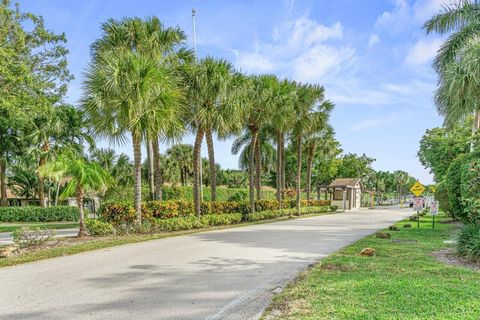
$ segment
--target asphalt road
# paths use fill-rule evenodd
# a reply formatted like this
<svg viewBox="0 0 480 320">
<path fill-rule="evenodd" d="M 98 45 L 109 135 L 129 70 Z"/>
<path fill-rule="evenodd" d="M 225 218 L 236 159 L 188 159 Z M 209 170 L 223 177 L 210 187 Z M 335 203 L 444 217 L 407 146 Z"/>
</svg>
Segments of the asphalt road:
<svg viewBox="0 0 480 320">
<path fill-rule="evenodd" d="M 77 236 L 78 232 L 78 228 L 69 228 L 65 229 L 55 229 L 56 235 L 55 237 L 68 237 Z M 11 232 L 1 232 L 0 235 L 0 246 L 12 244 L 13 243 L 13 239 L 11 235 Z"/>
<path fill-rule="evenodd" d="M 257 319 L 269 303 L 273 293 L 280 290 L 286 283 L 311 264 L 325 256 L 373 232 L 409 215 L 412 209 L 383 208 L 307 218 L 214 231 L 150 241 L 89 252 L 0 269 L 0 319 L 49 319 L 210 319 Z"/>
</svg>

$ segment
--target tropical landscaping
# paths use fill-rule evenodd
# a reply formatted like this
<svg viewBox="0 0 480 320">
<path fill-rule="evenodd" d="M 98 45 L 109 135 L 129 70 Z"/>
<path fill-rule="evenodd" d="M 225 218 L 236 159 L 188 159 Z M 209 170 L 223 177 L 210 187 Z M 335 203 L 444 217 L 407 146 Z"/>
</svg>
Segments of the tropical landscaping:
<svg viewBox="0 0 480 320">
<path fill-rule="evenodd" d="M 23 6 L 4 0 L 0 1 L 0 229 L 0 240 L 14 241 L 0 248 L 0 268 L 46 259 L 43 263 L 62 264 L 53 258 L 97 250 L 88 254 L 109 255 L 109 250 L 98 250 L 117 246 L 117 265 L 137 271 L 94 278 L 109 284 L 140 275 L 149 283 L 155 277 L 167 280 L 168 272 L 156 272 L 158 261 L 129 259 L 136 246 L 119 246 L 140 242 L 152 251 L 157 239 L 169 238 L 189 241 L 186 250 L 209 251 L 209 257 L 194 256 L 201 261 L 180 261 L 189 267 L 175 275 L 175 284 L 191 270 L 211 273 L 235 282 L 232 272 L 260 278 L 257 287 L 266 282 L 261 276 L 272 271 L 267 288 L 233 288 L 244 295 L 223 306 L 220 314 L 237 303 L 242 304 L 260 291 L 267 300 L 276 293 L 263 319 L 479 319 L 480 313 L 480 115 L 478 96 L 480 85 L 480 2 L 461 0 L 449 4 L 423 24 L 424 37 L 434 34 L 444 37 L 433 64 L 439 82 L 434 93 L 435 106 L 445 123 L 426 130 L 419 142 L 418 159 L 434 180 L 423 192 L 424 206 L 411 212 L 412 186 L 420 181 L 405 170 L 375 170 L 376 158 L 362 152 L 354 153 L 340 143 L 331 119 L 336 105 L 325 85 L 263 72 L 246 72 L 228 60 L 210 53 L 197 55 L 196 46 L 180 26 L 169 26 L 157 16 L 110 18 L 98 25 L 99 35 L 89 46 L 91 56 L 81 75 L 80 99 L 72 104 L 67 97 L 73 77 L 68 65 L 67 35 L 49 30 L 41 16 L 23 10 Z M 339 179 L 358 181 L 361 213 L 344 212 L 348 183 L 339 190 L 331 183 Z M 238 158 L 237 168 L 223 168 L 218 161 L 224 153 Z M 208 248 L 231 251 L 237 256 L 212 256 Z M 202 298 L 213 292 L 202 287 L 201 279 L 195 278 Z M 159 299 L 168 285 L 156 283 L 155 292 Z M 283 284 L 309 265 L 308 269 L 283 289 Z M 110 262 L 103 261 L 98 271 L 113 269 Z M 324 255 L 319 253 L 319 246 L 335 248 Z M 218 146 L 231 141 L 229 151 Z M 75 233 L 60 237 L 56 233 L 69 231 Z M 292 270 L 279 272 L 282 263 Z M 388 228 L 368 234 L 400 219 Z M 336 247 L 340 238 L 348 242 Z M 244 259 L 238 252 L 252 254 Z M 278 271 L 282 279 L 272 277 Z M 274 245 L 268 238 L 279 239 Z M 438 202 L 439 214 L 433 209 Z"/>
<path fill-rule="evenodd" d="M 229 224 L 243 220 L 250 221 L 265 217 L 299 215 L 306 210 L 322 212 L 330 205 L 323 190 L 336 178 L 360 178 L 366 190 L 376 191 L 378 204 L 389 197 L 396 200 L 405 195 L 416 179 L 404 171 L 375 171 L 371 164 L 376 160 L 364 154 L 344 153 L 328 120 L 335 105 L 326 98 L 325 88 L 317 84 L 303 83 L 268 74 L 254 75 L 242 73 L 226 60 L 209 56 L 197 58 L 181 28 L 165 26 L 157 17 L 110 19 L 100 25 L 101 35 L 91 46 L 91 61 L 83 74 L 82 98 L 76 106 L 65 103 L 65 95 L 72 76 L 68 69 L 66 37 L 47 30 L 41 17 L 26 13 L 4 1 L 2 5 L 2 54 L 5 58 L 1 99 L 2 122 L 1 127 L 0 174 L 0 221 L 12 223 L 33 222 L 79 221 L 79 236 L 124 232 L 151 232 L 166 219 L 181 219 L 171 223 L 193 225 Z M 239 156 L 239 169 L 222 169 L 215 161 L 214 139 L 234 139 L 230 152 Z M 131 144 L 133 159 L 110 148 L 96 148 L 99 138 L 120 146 Z M 203 140 L 207 145 L 208 159 L 200 158 Z M 186 135 L 194 136 L 194 145 L 181 143 Z M 74 214 L 67 203 L 75 205 L 79 210 Z M 168 229 L 186 228 L 179 225 Z M 370 204 L 369 195 L 364 202 Z"/>
</svg>

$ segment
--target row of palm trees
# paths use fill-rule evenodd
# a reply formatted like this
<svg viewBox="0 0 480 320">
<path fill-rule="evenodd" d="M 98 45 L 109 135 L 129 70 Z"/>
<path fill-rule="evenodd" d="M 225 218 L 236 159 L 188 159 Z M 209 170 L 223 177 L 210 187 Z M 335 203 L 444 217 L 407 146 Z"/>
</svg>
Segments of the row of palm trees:
<svg viewBox="0 0 480 320">
<path fill-rule="evenodd" d="M 220 139 L 239 135 L 243 130 L 250 138 L 248 155 L 249 193 L 250 211 L 254 211 L 255 196 L 261 199 L 261 158 L 262 132 L 271 135 L 277 143 L 276 170 L 277 200 L 282 201 L 281 190 L 285 189 L 285 144 L 288 137 L 297 150 L 297 171 L 296 176 L 297 198 L 297 209 L 300 210 L 300 187 L 302 150 L 308 145 L 309 172 L 306 177 L 311 177 L 311 165 L 316 146 L 321 144 L 322 137 L 333 133 L 327 122 L 334 104 L 325 99 L 325 89 L 318 85 L 304 84 L 288 80 L 281 80 L 272 75 L 246 75 L 236 71 L 231 63 L 225 60 L 207 57 L 197 61 L 192 51 L 187 47 L 185 34 L 181 29 L 166 27 L 155 17 L 146 19 L 126 18 L 119 20 L 109 20 L 101 26 L 103 36 L 92 44 L 91 51 L 92 60 L 86 71 L 83 87 L 82 109 L 87 118 L 87 122 L 96 135 L 124 143 L 129 136 L 133 144 L 135 197 L 134 202 L 138 222 L 141 222 L 141 144 L 146 143 L 150 170 L 154 176 L 151 180 L 154 199 L 162 199 L 159 141 L 179 141 L 188 131 L 195 135 L 193 150 L 193 187 L 195 210 L 200 215 L 200 167 L 202 143 L 205 137 L 208 151 L 211 192 L 211 200 L 216 202 L 216 168 L 213 141 L 214 134 Z"/>
</svg>

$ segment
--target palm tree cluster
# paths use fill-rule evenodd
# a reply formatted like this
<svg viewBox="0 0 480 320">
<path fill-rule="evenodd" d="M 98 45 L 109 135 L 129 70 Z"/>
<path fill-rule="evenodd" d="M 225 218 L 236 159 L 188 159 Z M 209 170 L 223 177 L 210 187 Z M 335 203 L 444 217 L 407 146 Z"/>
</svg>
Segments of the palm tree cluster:
<svg viewBox="0 0 480 320">
<path fill-rule="evenodd" d="M 177 164 L 182 168 L 181 181 L 186 184 L 187 171 L 193 171 L 193 191 L 196 214 L 200 214 L 200 170 L 202 141 L 206 139 L 209 162 L 209 179 L 211 190 L 211 201 L 216 201 L 217 171 L 213 141 L 214 135 L 220 139 L 236 136 L 242 137 L 243 141 L 237 141 L 235 149 L 249 145 L 242 158 L 248 165 L 250 207 L 253 212 L 255 198 L 261 199 L 261 176 L 266 164 L 276 171 L 277 200 L 282 201 L 281 190 L 285 189 L 285 145 L 288 138 L 296 146 L 298 163 L 296 173 L 297 209 L 300 203 L 302 151 L 308 144 L 309 170 L 311 170 L 315 148 L 321 143 L 322 137 L 332 131 L 328 124 L 329 115 L 334 105 L 325 98 L 324 87 L 279 79 L 273 75 L 246 75 L 236 71 L 231 63 L 223 59 L 207 57 L 196 62 L 192 53 L 187 47 L 185 33 L 178 28 L 165 27 L 156 17 L 146 19 L 126 18 L 119 20 L 110 19 L 102 25 L 102 37 L 93 43 L 91 52 L 92 60 L 84 76 L 82 108 L 90 128 L 96 135 L 123 142 L 129 137 L 132 141 L 134 160 L 135 207 L 138 222 L 141 222 L 141 144 L 146 143 L 148 176 L 153 199 L 162 200 L 162 178 L 161 157 L 159 151 L 159 141 L 177 141 L 190 131 L 195 137 L 192 162 L 183 160 Z M 168 152 L 178 158 L 187 159 L 186 154 L 191 151 L 180 147 Z M 276 151 L 263 142 L 268 139 L 276 141 Z"/>
<path fill-rule="evenodd" d="M 439 113 L 445 117 L 445 123 L 450 126 L 473 114 L 474 119 L 472 129 L 473 137 L 480 126 L 480 102 L 479 98 L 480 88 L 480 81 L 478 77 L 480 70 L 480 1 L 461 0 L 444 7 L 443 11 L 434 16 L 424 24 L 424 28 L 427 33 L 435 32 L 442 35 L 449 34 L 448 38 L 440 48 L 434 62 L 434 68 L 439 76 L 438 86 L 435 95 L 435 102 Z M 473 152 L 474 140 L 472 136 L 471 144 L 471 150 Z"/>
</svg>

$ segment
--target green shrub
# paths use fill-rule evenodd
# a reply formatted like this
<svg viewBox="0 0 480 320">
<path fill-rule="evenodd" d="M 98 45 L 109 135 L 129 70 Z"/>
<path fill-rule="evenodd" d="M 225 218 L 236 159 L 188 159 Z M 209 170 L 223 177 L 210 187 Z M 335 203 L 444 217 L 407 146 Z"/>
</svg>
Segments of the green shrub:
<svg viewBox="0 0 480 320">
<path fill-rule="evenodd" d="M 296 208 L 290 208 L 292 209 L 277 210 L 257 211 L 259 212 L 251 213 L 247 214 L 245 219 L 248 221 L 258 221 L 276 218 L 279 217 L 296 215 L 297 213 Z M 337 210 L 334 206 L 320 206 L 318 207 L 304 207 L 300 209 L 300 215 L 316 213 L 323 213 Z"/>
<path fill-rule="evenodd" d="M 248 194 L 247 190 L 240 190 L 231 195 L 228 199 L 228 201 L 234 201 L 239 202 L 246 201 L 248 197 Z"/>
<path fill-rule="evenodd" d="M 209 226 L 222 225 L 229 225 L 241 222 L 242 218 L 242 214 L 237 213 L 235 214 L 215 214 L 203 215 L 199 218 L 196 216 L 192 215 L 185 217 L 165 219 L 157 219 L 154 223 L 154 227 L 156 231 L 175 231 L 188 230 L 198 228 L 204 228 Z"/>
<path fill-rule="evenodd" d="M 458 239 L 457 250 L 460 255 L 464 256 L 469 259 L 477 261 L 480 261 L 480 224 L 468 224 L 464 226 L 459 235 Z"/>
<path fill-rule="evenodd" d="M 135 208 L 129 203 L 103 203 L 100 209 L 99 213 L 103 220 L 111 224 L 115 227 L 122 225 L 130 225 L 134 223 L 136 218 Z"/>
<path fill-rule="evenodd" d="M 23 227 L 20 229 L 18 229 L 12 232 L 12 236 L 14 243 L 18 244 L 22 248 L 28 248 L 40 245 L 50 240 L 52 240 L 55 235 L 55 231 L 54 230 L 37 227 L 29 228 L 31 227 Z"/>
<path fill-rule="evenodd" d="M 87 230 L 90 235 L 95 236 L 103 236 L 115 234 L 115 228 L 109 223 L 96 219 L 85 219 L 85 225 Z"/>
<path fill-rule="evenodd" d="M 29 206 L 27 207 L 0 207 L 0 222 L 43 222 L 66 221 L 78 221 L 79 217 L 79 211 L 77 207 L 67 206 L 56 206 L 41 208 L 43 207 Z"/>
</svg>

